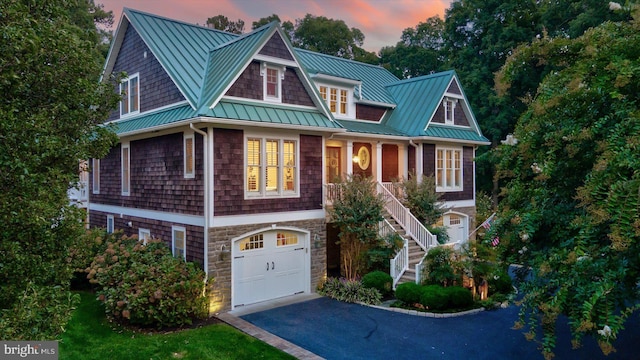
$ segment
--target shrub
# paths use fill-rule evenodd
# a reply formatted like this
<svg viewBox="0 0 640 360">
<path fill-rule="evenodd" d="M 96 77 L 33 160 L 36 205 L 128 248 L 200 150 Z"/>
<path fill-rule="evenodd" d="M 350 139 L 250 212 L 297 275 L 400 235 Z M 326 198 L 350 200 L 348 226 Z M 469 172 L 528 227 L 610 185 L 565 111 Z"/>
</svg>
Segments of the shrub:
<svg viewBox="0 0 640 360">
<path fill-rule="evenodd" d="M 420 297 L 420 302 L 426 309 L 433 310 L 442 310 L 447 308 L 449 301 L 449 297 L 444 287 L 437 285 L 431 285 L 427 286 L 423 286 Z"/>
<path fill-rule="evenodd" d="M 471 306 L 473 303 L 473 297 L 470 291 L 464 287 L 456 286 L 445 288 L 448 299 L 449 307 L 457 309 L 465 308 Z"/>
<path fill-rule="evenodd" d="M 74 272 L 74 276 L 71 283 L 73 288 L 83 289 L 91 286 L 87 277 L 90 267 L 96 255 L 103 253 L 106 250 L 107 242 L 115 241 L 123 235 L 122 231 L 117 231 L 110 234 L 103 228 L 93 228 L 85 231 L 82 235 L 75 239 L 70 247 L 68 261 Z"/>
<path fill-rule="evenodd" d="M 327 280 L 318 287 L 317 292 L 322 295 L 341 301 L 355 303 L 362 303 L 375 305 L 380 303 L 382 297 L 380 293 L 377 289 L 364 287 L 360 281 L 354 280 L 348 280 L 344 278 L 327 278 Z"/>
<path fill-rule="evenodd" d="M 380 271 L 374 271 L 365 275 L 362 279 L 362 285 L 366 288 L 375 288 L 380 292 L 382 296 L 386 296 L 392 293 L 393 278 L 387 273 Z"/>
<path fill-rule="evenodd" d="M 107 315 L 124 323 L 145 326 L 165 327 L 191 324 L 194 318 L 206 317 L 206 299 L 203 295 L 204 289 L 204 272 L 193 264 L 173 257 L 165 244 L 158 240 L 153 240 L 144 245 L 136 239 L 123 236 L 115 242 L 107 242 L 105 251 L 92 262 L 89 274 L 90 281 L 103 287 L 97 293 L 99 298 L 104 304 Z"/>
<path fill-rule="evenodd" d="M 462 264 L 458 263 L 454 258 L 454 250 L 449 247 L 439 246 L 430 250 L 425 257 L 424 277 L 427 284 L 434 284 L 441 285 L 446 287 L 455 283 L 461 283 L 462 280 L 461 273 Z"/>
<path fill-rule="evenodd" d="M 366 260 L 366 266 L 369 271 L 382 271 L 388 273 L 390 272 L 390 259 L 392 259 L 403 246 L 403 239 L 396 233 L 392 233 L 379 240 L 377 245 L 373 246 L 367 250 L 364 255 Z"/>
<path fill-rule="evenodd" d="M 400 284 L 396 288 L 395 295 L 397 299 L 407 304 L 412 305 L 420 302 L 420 298 L 422 291 L 422 286 L 419 285 L 413 282 L 409 282 Z"/>
<path fill-rule="evenodd" d="M 493 275 L 488 277 L 487 281 L 489 286 L 489 293 L 497 293 L 508 294 L 513 291 L 512 280 L 510 276 L 507 271 L 503 270 L 496 270 Z"/>
</svg>

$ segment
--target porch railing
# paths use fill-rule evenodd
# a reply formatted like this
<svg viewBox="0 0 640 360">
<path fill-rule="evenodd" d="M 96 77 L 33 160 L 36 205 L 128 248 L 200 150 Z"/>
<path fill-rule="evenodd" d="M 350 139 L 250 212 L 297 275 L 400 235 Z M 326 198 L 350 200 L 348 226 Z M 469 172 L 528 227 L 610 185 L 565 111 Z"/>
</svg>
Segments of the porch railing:
<svg viewBox="0 0 640 360">
<path fill-rule="evenodd" d="M 406 232 L 422 249 L 426 251 L 431 247 L 438 246 L 437 237 L 429 232 L 429 231 L 397 198 L 385 185 L 378 183 L 377 188 L 379 194 L 381 194 L 385 202 L 385 208 L 396 221 Z"/>
<path fill-rule="evenodd" d="M 403 238 L 403 247 L 399 251 L 394 258 L 390 260 L 390 274 L 393 280 L 393 289 L 395 289 L 400 279 L 405 272 L 408 268 L 409 264 L 409 253 L 408 240 Z"/>
</svg>

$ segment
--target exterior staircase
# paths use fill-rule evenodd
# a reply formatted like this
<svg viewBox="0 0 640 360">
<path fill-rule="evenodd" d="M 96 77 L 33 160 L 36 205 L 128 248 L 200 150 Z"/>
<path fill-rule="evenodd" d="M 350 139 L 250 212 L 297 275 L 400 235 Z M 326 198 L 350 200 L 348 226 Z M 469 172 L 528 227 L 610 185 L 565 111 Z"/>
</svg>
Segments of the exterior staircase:
<svg viewBox="0 0 640 360">
<path fill-rule="evenodd" d="M 416 282 L 416 265 L 422 260 L 426 253 L 406 232 L 404 228 L 384 209 L 383 214 L 384 218 L 389 222 L 399 236 L 408 241 L 409 257 L 408 269 L 403 274 L 397 284 L 408 282 Z"/>
</svg>

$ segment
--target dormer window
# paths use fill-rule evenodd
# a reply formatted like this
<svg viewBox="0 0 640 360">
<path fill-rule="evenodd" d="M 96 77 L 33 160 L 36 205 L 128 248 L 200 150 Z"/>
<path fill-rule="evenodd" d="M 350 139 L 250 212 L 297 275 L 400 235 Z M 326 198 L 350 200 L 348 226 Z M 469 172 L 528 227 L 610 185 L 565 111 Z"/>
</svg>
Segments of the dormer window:
<svg viewBox="0 0 640 360">
<path fill-rule="evenodd" d="M 455 114 L 455 108 L 457 103 L 457 99 L 446 98 L 443 100 L 443 104 L 445 116 L 445 124 L 453 125 L 454 124 Z"/>
<path fill-rule="evenodd" d="M 263 77 L 264 101 L 282 102 L 282 82 L 284 75 L 285 68 L 272 66 L 263 63 L 261 69 L 261 73 Z"/>
<path fill-rule="evenodd" d="M 327 103 L 329 107 L 331 112 L 335 115 L 344 117 L 349 116 L 349 108 L 348 103 L 349 95 L 349 91 L 346 89 L 322 85 L 318 87 L 321 96 Z"/>
<path fill-rule="evenodd" d="M 120 92 L 122 96 L 120 107 L 120 112 L 121 116 L 123 116 L 138 113 L 140 101 L 139 100 L 139 74 L 135 74 L 123 80 L 120 85 Z"/>
</svg>

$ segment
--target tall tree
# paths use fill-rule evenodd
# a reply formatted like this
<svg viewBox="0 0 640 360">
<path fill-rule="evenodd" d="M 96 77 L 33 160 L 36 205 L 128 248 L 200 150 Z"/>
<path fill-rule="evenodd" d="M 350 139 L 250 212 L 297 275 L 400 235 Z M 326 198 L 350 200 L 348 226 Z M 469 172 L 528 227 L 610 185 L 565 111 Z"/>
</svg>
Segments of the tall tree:
<svg viewBox="0 0 640 360">
<path fill-rule="evenodd" d="M 498 224 L 493 229 L 500 234 L 503 256 L 507 261 L 523 264 L 529 276 L 522 287 L 524 295 L 518 327 L 526 327 L 528 339 L 536 338 L 538 329 L 542 329 L 541 340 L 545 357 L 552 358 L 556 340 L 555 329 L 560 315 L 568 315 L 574 346 L 578 346 L 585 335 L 594 337 L 605 354 L 612 352 L 617 334 L 622 331 L 625 320 L 639 309 L 640 252 L 640 41 L 640 8 L 635 6 L 633 21 L 603 24 L 574 39 L 564 36 L 541 39 L 517 48 L 497 77 L 505 86 L 529 71 L 530 64 L 537 63 L 554 70 L 544 77 L 536 93 L 515 127 L 516 142 L 498 148 L 499 175 L 506 183 Z"/>
<path fill-rule="evenodd" d="M 401 41 L 394 46 L 383 47 L 380 51 L 380 61 L 383 66 L 400 78 L 408 78 L 428 74 L 432 72 L 442 70 L 445 62 L 443 51 L 442 52 L 444 29 L 444 21 L 438 17 L 434 16 L 419 24 L 412 28 L 408 28 L 404 29 L 401 37 Z"/>
<path fill-rule="evenodd" d="M 243 20 L 239 19 L 237 21 L 233 21 L 229 20 L 226 16 L 222 15 L 217 15 L 207 19 L 206 24 L 209 27 L 219 30 L 236 34 L 243 34 L 245 24 Z"/>
<path fill-rule="evenodd" d="M 377 58 L 375 54 L 371 54 L 362 48 L 365 37 L 363 33 L 357 28 L 349 28 L 343 20 L 339 20 L 329 19 L 323 16 L 314 16 L 308 13 L 304 18 L 296 20 L 295 27 L 291 39 L 294 46 L 304 49 L 349 59 L 367 62 L 375 58 L 377 64 Z"/>
<path fill-rule="evenodd" d="M 71 271 L 67 262 L 69 245 L 83 232 L 83 215 L 68 202 L 67 189 L 78 181 L 78 160 L 105 155 L 114 140 L 114 135 L 106 128 L 100 126 L 119 99 L 114 92 L 114 83 L 99 83 L 103 59 L 95 38 L 95 25 L 81 16 L 77 2 L 70 1 L 48 2 L 16 1 L 3 4 L 0 21 L 3 37 L 0 48 L 0 91 L 4 95 L 0 105 L 0 234 L 0 339 L 51 339 L 56 337 L 70 316 L 72 298 L 69 289 Z M 86 11 L 86 18 L 91 19 L 93 15 Z"/>
</svg>

